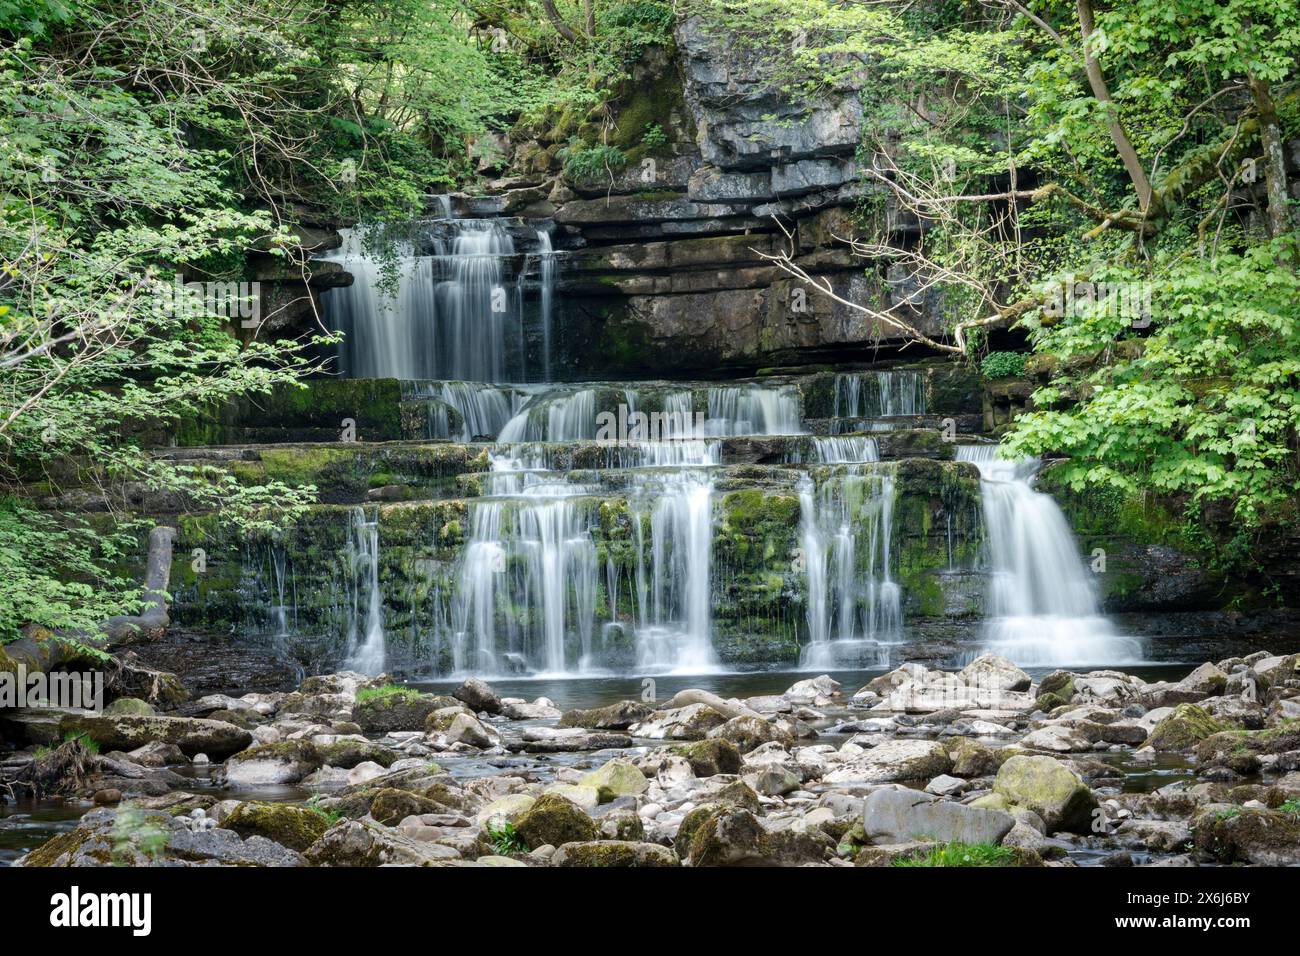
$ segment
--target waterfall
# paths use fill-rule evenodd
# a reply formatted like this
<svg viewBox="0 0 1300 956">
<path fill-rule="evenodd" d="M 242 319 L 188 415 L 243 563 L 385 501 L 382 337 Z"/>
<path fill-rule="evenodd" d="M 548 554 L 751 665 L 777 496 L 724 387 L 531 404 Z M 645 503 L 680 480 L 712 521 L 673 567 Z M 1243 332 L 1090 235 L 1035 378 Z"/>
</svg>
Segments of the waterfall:
<svg viewBox="0 0 1300 956">
<path fill-rule="evenodd" d="M 902 640 L 901 592 L 892 575 L 893 511 L 895 488 L 892 471 L 864 470 L 850 466 L 815 483 L 811 476 L 803 475 L 798 486 L 801 510 L 801 555 L 807 579 L 807 617 L 810 639 L 802 654 L 801 667 L 826 668 L 852 660 L 860 663 L 865 656 L 874 657 L 873 663 L 888 663 L 888 651 L 880 648 Z"/>
<path fill-rule="evenodd" d="M 554 442 L 593 439 L 597 432 L 596 393 L 591 388 L 557 396 L 549 394 L 526 405 L 502 427 L 499 437 L 500 442 L 532 442 L 547 441 Z"/>
<path fill-rule="evenodd" d="M 982 504 L 990 578 L 989 591 L 989 619 L 986 625 L 986 649 L 1026 666 L 1077 666 L 1133 662 L 1141 659 L 1141 645 L 1137 640 L 1117 635 L 1109 621 L 1101 615 L 1093 586 L 1065 517 L 1050 496 L 1034 490 L 1031 483 L 1039 467 L 1038 460 L 1010 461 L 997 458 L 996 444 L 957 446 L 957 460 L 973 462 L 980 471 Z"/>
<path fill-rule="evenodd" d="M 814 449 L 818 462 L 828 464 L 879 462 L 879 447 L 875 439 L 863 436 L 845 436 L 843 437 L 819 437 L 814 439 Z"/>
<path fill-rule="evenodd" d="M 505 388 L 481 383 L 456 381 L 436 382 L 403 382 L 403 400 L 428 400 L 427 437 L 431 438 L 470 441 L 477 439 L 495 440 L 505 425 L 522 407 L 528 395 L 520 388 Z M 460 428 L 454 435 L 448 410 L 455 410 L 461 421 Z"/>
<path fill-rule="evenodd" d="M 352 285 L 329 290 L 321 298 L 328 325 L 345 335 L 339 350 L 340 372 L 348 377 L 441 380 L 496 383 L 526 379 L 526 362 L 523 269 L 516 270 L 516 247 L 511 233 L 500 220 L 444 219 L 422 224 L 430 234 L 416 240 L 401 238 L 388 243 L 387 255 L 377 254 L 366 241 L 383 236 L 377 229 L 342 229 L 343 245 L 319 258 L 338 263 L 355 278 Z M 544 374 L 549 380 L 556 258 L 548 232 L 537 230 L 538 291 Z"/>
<path fill-rule="evenodd" d="M 379 543 L 378 516 L 368 521 L 363 508 L 357 507 L 350 510 L 350 536 L 348 556 L 352 580 L 353 607 L 348 630 L 346 668 L 372 675 L 383 673 L 386 655 L 382 600 L 379 578 Z"/>
<path fill-rule="evenodd" d="M 803 433 L 802 410 L 798 390 L 791 386 L 769 387 L 755 385 L 711 387 L 708 391 L 708 408 L 706 426 L 711 436 L 760 435 L 789 435 Z"/>
<path fill-rule="evenodd" d="M 834 430 L 839 430 L 843 419 L 882 418 L 923 415 L 927 410 L 925 380 L 921 372 L 907 369 L 852 373 L 842 373 L 835 376 L 833 394 L 833 416 L 836 420 Z M 893 426 L 889 422 L 873 423 L 873 429 L 886 430 Z"/>
<path fill-rule="evenodd" d="M 537 230 L 536 234 L 539 248 L 538 258 L 543 362 L 543 381 L 552 381 L 551 361 L 552 353 L 552 321 L 555 262 L 550 233 L 545 230 Z"/>
<path fill-rule="evenodd" d="M 650 524 L 650 566 L 648 572 L 642 563 L 637 569 L 638 626 L 636 636 L 638 670 L 645 672 L 695 673 L 717 667 L 712 645 L 712 482 L 705 470 L 688 468 L 639 482 L 633 505 L 638 533 L 644 519 Z"/>
</svg>

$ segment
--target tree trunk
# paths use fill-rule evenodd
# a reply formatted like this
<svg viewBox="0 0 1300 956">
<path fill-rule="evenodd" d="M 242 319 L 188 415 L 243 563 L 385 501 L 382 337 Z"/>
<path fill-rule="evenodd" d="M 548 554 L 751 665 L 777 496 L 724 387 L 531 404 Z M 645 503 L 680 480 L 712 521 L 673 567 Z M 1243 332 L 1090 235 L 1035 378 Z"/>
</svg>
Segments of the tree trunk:
<svg viewBox="0 0 1300 956">
<path fill-rule="evenodd" d="M 554 28 L 562 37 L 570 42 L 579 42 L 580 37 L 562 18 L 555 6 L 554 0 L 542 0 L 542 4 L 548 19 Z"/>
<path fill-rule="evenodd" d="M 1096 26 L 1090 0 L 1076 0 L 1083 42 L 1083 52 L 1086 73 L 1094 96 L 1106 108 L 1108 128 L 1114 144 L 1138 196 L 1140 207 L 1144 212 L 1150 208 L 1152 197 L 1152 188 L 1144 168 L 1119 118 L 1118 111 L 1112 100 L 1099 63 L 1091 51 L 1088 42 Z"/>
<path fill-rule="evenodd" d="M 1252 98 L 1258 114 L 1261 145 L 1263 149 L 1265 180 L 1267 199 L 1267 216 L 1270 235 L 1276 239 L 1290 231 L 1290 215 L 1285 162 L 1279 120 L 1268 82 L 1251 76 L 1250 83 Z"/>
</svg>

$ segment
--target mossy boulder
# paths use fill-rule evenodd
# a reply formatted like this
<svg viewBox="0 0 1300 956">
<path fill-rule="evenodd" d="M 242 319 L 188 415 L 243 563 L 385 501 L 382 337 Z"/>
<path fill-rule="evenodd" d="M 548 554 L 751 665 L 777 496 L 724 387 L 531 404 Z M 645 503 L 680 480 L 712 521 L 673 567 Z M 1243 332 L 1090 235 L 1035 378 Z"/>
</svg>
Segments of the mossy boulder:
<svg viewBox="0 0 1300 956">
<path fill-rule="evenodd" d="M 400 691 L 370 697 L 357 703 L 353 711 L 353 719 L 366 734 L 383 734 L 396 731 L 422 731 L 430 714 L 439 708 L 440 701 L 432 695 L 427 695 L 412 691 Z"/>
<path fill-rule="evenodd" d="M 1083 833 L 1090 832 L 1093 811 L 1098 804 L 1091 790 L 1075 772 L 1058 760 L 1045 756 L 1015 755 L 1003 763 L 996 776 L 992 796 L 1000 798 L 1008 808 L 1032 810 L 1042 818 L 1049 832 L 1064 831 Z"/>
<path fill-rule="evenodd" d="M 740 774 L 742 763 L 741 753 L 736 745 L 729 740 L 718 738 L 713 738 L 674 747 L 671 752 L 686 759 L 695 775 L 702 778 L 720 774 Z"/>
<path fill-rule="evenodd" d="M 328 828 L 329 824 L 325 816 L 310 809 L 286 804 L 255 802 L 245 802 L 236 806 L 221 823 L 222 828 L 232 830 L 244 837 L 258 835 L 291 849 L 302 851 L 319 839 Z"/>
<path fill-rule="evenodd" d="M 626 730 L 634 724 L 646 719 L 652 714 L 653 710 L 647 705 L 634 701 L 621 701 L 605 707 L 585 710 L 569 710 L 560 717 L 559 726 L 563 728 L 575 727 L 594 730 Z"/>
<path fill-rule="evenodd" d="M 379 789 L 371 801 L 369 811 L 371 816 L 376 822 L 389 826 L 395 826 L 407 817 L 425 814 L 446 812 L 444 805 L 428 797 L 407 791 L 390 788 Z"/>
<path fill-rule="evenodd" d="M 1224 726 L 1195 704 L 1180 704 L 1154 727 L 1143 745 L 1153 747 L 1156 751 L 1183 752 L 1192 750 L 1201 742 L 1224 730 Z"/>
<path fill-rule="evenodd" d="M 317 745 L 316 749 L 324 765 L 346 769 L 351 769 L 364 762 L 372 762 L 386 768 L 403 756 L 399 752 L 367 740 L 348 738 L 329 743 Z"/>
<path fill-rule="evenodd" d="M 155 711 L 151 704 L 141 699 L 130 697 L 123 697 L 115 700 L 104 709 L 103 714 L 111 716 L 127 715 L 144 716 L 154 715 Z"/>
<path fill-rule="evenodd" d="M 721 866 L 754 865 L 789 866 L 824 861 L 834 854 L 835 842 L 819 829 L 767 831 L 754 813 L 740 807 L 723 806 L 714 808 L 697 821 L 689 833 L 689 858 L 693 866 Z M 680 848 L 684 845 L 681 832 L 676 845 Z"/>
<path fill-rule="evenodd" d="M 290 784 L 297 783 L 322 766 L 322 758 L 316 746 L 308 740 L 291 740 L 253 747 L 232 756 L 226 762 L 224 774 L 227 785 L 234 787 L 248 787 Z"/>
<path fill-rule="evenodd" d="M 599 836 L 599 831 L 594 821 L 579 807 L 571 801 L 554 794 L 542 794 L 533 805 L 516 820 L 515 829 L 527 847 L 534 848 L 549 844 L 557 847 L 566 843 L 595 841 Z"/>
<path fill-rule="evenodd" d="M 649 786 L 649 781 L 632 762 L 622 759 L 614 759 L 594 771 L 583 776 L 578 783 L 582 786 L 589 786 L 597 789 L 600 803 L 607 803 L 620 796 L 642 794 Z"/>
<path fill-rule="evenodd" d="M 1213 857 L 1218 863 L 1245 863 L 1263 866 L 1294 866 L 1300 864 L 1300 816 L 1264 809 L 1219 806 L 1207 807 L 1199 813 L 1194 820 L 1195 846 L 1198 852 Z"/>
<path fill-rule="evenodd" d="M 748 715 L 742 715 L 730 719 L 720 726 L 708 732 L 710 738 L 726 740 L 734 744 L 741 753 L 747 753 L 766 743 L 776 742 L 786 747 L 792 746 L 795 742 L 792 736 L 762 718 Z"/>
<path fill-rule="evenodd" d="M 585 842 L 572 842 L 559 847 L 551 860 L 552 866 L 569 867 L 611 867 L 615 868 L 638 867 L 676 867 L 680 865 L 680 860 L 674 851 L 659 844 L 618 840 L 598 840 Z"/>
<path fill-rule="evenodd" d="M 221 759 L 245 749 L 252 743 L 252 736 L 247 730 L 224 722 L 194 718 L 142 715 L 68 715 L 60 721 L 59 730 L 63 737 L 85 735 L 97 743 L 104 752 L 116 750 L 127 752 L 156 741 L 178 746 L 188 757 L 203 753 L 214 759 Z"/>
</svg>

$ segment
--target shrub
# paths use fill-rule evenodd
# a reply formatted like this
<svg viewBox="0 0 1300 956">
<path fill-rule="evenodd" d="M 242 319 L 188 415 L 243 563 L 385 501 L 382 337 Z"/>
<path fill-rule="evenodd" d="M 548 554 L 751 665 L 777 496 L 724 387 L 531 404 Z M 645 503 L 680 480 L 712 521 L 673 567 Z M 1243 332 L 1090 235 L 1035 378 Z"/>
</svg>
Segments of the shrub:
<svg viewBox="0 0 1300 956">
<path fill-rule="evenodd" d="M 981 372 L 987 378 L 994 379 L 1019 376 L 1024 373 L 1025 357 L 1024 353 L 1006 352 L 990 352 L 983 359 L 981 363 Z"/>
</svg>

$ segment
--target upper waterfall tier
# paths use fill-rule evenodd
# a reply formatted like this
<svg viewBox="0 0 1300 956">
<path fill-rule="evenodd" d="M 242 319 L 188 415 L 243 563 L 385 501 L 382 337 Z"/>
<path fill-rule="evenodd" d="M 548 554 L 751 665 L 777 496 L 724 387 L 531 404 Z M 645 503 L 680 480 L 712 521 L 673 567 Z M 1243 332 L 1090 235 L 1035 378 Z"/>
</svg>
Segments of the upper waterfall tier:
<svg viewBox="0 0 1300 956">
<path fill-rule="evenodd" d="M 325 292 L 322 302 L 328 327 L 344 335 L 338 352 L 339 372 L 353 378 L 452 379 L 491 383 L 549 379 L 551 324 L 555 256 L 547 231 L 536 229 L 533 252 L 525 256 L 502 220 L 448 220 L 418 225 L 404 236 L 366 228 L 342 230 L 343 245 L 319 258 L 337 263 L 353 276 L 353 284 Z M 530 332 L 541 341 L 531 350 L 527 339 Z"/>
</svg>

